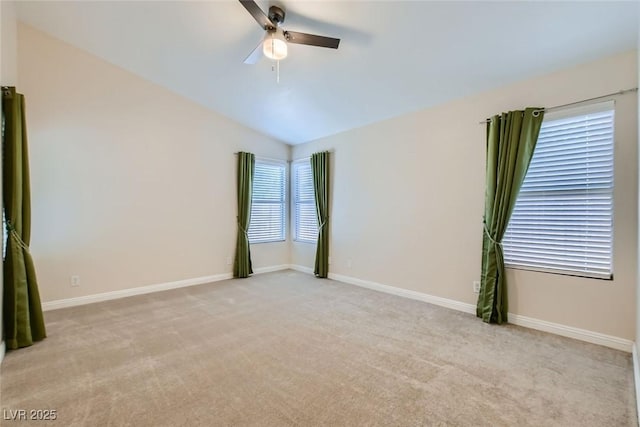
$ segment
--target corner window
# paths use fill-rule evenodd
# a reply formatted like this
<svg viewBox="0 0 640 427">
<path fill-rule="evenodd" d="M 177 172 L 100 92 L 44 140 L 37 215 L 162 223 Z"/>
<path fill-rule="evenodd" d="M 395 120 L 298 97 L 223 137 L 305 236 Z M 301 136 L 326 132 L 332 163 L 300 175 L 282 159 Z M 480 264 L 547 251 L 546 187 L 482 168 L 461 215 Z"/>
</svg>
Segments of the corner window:
<svg viewBox="0 0 640 427">
<path fill-rule="evenodd" d="M 311 168 L 310 159 L 306 158 L 293 163 L 293 178 L 294 210 L 293 214 L 294 222 L 294 240 L 302 242 L 312 243 L 316 243 L 318 235 L 318 228 L 313 183 L 313 177 Z"/>
<path fill-rule="evenodd" d="M 261 160 L 257 157 L 255 165 L 252 199 L 251 218 L 248 234 L 250 243 L 261 243 L 281 241 L 285 241 L 286 195 L 286 162 Z"/>
</svg>

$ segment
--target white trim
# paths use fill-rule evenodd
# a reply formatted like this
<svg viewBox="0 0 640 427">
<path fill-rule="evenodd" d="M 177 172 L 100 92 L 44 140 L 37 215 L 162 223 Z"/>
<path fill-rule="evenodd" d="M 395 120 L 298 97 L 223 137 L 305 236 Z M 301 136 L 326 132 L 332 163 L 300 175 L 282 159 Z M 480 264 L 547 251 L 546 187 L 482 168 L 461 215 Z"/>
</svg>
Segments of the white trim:
<svg viewBox="0 0 640 427">
<path fill-rule="evenodd" d="M 374 290 L 425 302 L 444 307 L 472 314 L 476 314 L 476 307 L 471 304 L 465 303 L 450 299 L 434 296 L 419 292 L 382 284 L 374 282 L 337 274 L 329 273 L 329 278 L 335 280 Z"/>
<path fill-rule="evenodd" d="M 6 345 L 4 340 L 0 342 L 0 364 L 1 364 L 4 358 L 6 350 Z"/>
<path fill-rule="evenodd" d="M 299 265 L 291 264 L 293 265 L 289 265 L 289 267 L 290 269 L 304 273 L 313 275 L 314 273 L 314 269 L 312 268 L 306 267 Z"/>
<path fill-rule="evenodd" d="M 57 300 L 42 303 L 43 311 L 47 311 L 105 301 L 132 296 L 185 287 L 225 280 L 233 278 L 231 273 L 224 273 L 215 275 L 151 285 L 120 290 L 83 296 Z"/>
<path fill-rule="evenodd" d="M 629 340 L 596 332 L 546 321 L 516 314 L 509 313 L 508 317 L 511 324 L 555 334 L 627 352 L 632 352 L 634 343 Z M 475 315 L 476 311 L 475 305 L 445 298 L 434 296 L 420 292 L 396 287 L 333 273 L 329 273 L 329 278 L 337 281 L 387 293 L 425 302 Z M 303 272 L 309 272 L 312 270 L 304 266 L 291 265 L 292 269 Z"/>
<path fill-rule="evenodd" d="M 634 343 L 632 349 L 632 357 L 634 376 L 635 389 L 636 401 L 636 415 L 640 420 L 640 362 L 638 358 L 638 352 L 637 343 Z"/>
<path fill-rule="evenodd" d="M 254 268 L 254 274 L 260 274 L 278 271 L 290 269 L 290 265 L 286 264 L 281 264 L 283 265 L 270 266 L 266 267 Z"/>
<path fill-rule="evenodd" d="M 42 305 L 43 311 L 48 311 L 63 308 L 76 306 L 105 301 L 138 295 L 192 286 L 226 280 L 234 278 L 231 272 L 189 279 L 145 286 L 125 289 L 121 290 L 89 295 L 45 302 Z M 287 264 L 273 266 L 263 267 L 255 269 L 254 274 L 259 274 L 288 269 L 291 267 Z"/>
<path fill-rule="evenodd" d="M 509 323 L 528 328 L 551 333 L 615 349 L 630 353 L 632 352 L 633 342 L 626 339 L 596 332 L 555 323 L 516 314 L 508 313 Z"/>
</svg>

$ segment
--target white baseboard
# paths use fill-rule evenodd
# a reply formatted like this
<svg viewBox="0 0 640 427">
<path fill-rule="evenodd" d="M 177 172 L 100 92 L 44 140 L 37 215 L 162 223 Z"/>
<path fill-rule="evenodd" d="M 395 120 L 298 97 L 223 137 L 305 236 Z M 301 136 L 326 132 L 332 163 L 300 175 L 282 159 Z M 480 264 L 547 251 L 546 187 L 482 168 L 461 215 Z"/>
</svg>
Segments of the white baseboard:
<svg viewBox="0 0 640 427">
<path fill-rule="evenodd" d="M 219 274 L 189 279 L 164 283 L 145 286 L 89 295 L 45 302 L 42 305 L 43 311 L 47 311 L 105 301 L 138 295 L 191 286 L 226 280 L 233 278 L 232 273 L 223 273 Z M 256 268 L 253 274 L 259 274 L 282 270 L 289 269 L 290 265 L 278 265 L 268 267 Z"/>
<path fill-rule="evenodd" d="M 314 274 L 314 270 L 315 269 L 311 268 L 293 264 L 288 266 L 289 268 L 290 269 L 305 273 L 313 275 Z"/>
<path fill-rule="evenodd" d="M 4 340 L 0 342 L 0 364 L 1 364 L 4 358 L 6 350 L 6 345 Z"/>
<path fill-rule="evenodd" d="M 637 409 L 636 415 L 640 421 L 640 362 L 638 358 L 638 352 L 637 343 L 634 343 L 632 350 L 632 357 L 634 376 L 635 389 L 636 401 L 636 411 Z"/>
<path fill-rule="evenodd" d="M 583 329 L 550 322 L 517 314 L 509 313 L 508 315 L 509 323 L 528 328 L 551 333 L 611 348 L 631 353 L 634 345 L 633 341 L 609 335 Z"/>
<path fill-rule="evenodd" d="M 374 282 L 337 274 L 329 273 L 329 278 L 335 280 L 354 285 L 391 294 L 404 297 L 429 303 L 467 313 L 476 314 L 476 309 L 475 305 L 465 303 L 450 299 L 434 296 L 419 292 L 382 284 Z"/>
<path fill-rule="evenodd" d="M 201 277 L 183 280 L 126 289 L 71 298 L 56 300 L 42 303 L 43 311 L 47 311 L 105 301 L 138 295 L 191 286 L 230 279 L 232 278 L 232 273 L 224 273 L 215 275 Z"/>
<path fill-rule="evenodd" d="M 613 336 L 587 330 L 550 322 L 516 314 L 509 313 L 508 317 L 511 324 L 555 334 L 627 352 L 632 352 L 634 343 L 629 340 Z M 421 301 L 471 314 L 476 314 L 476 305 L 414 291 L 333 273 L 329 273 L 329 278 L 338 281 L 399 296 Z M 301 266 L 291 266 L 292 269 L 303 272 L 309 272 L 309 268 Z"/>
<path fill-rule="evenodd" d="M 260 274 L 278 271 L 290 269 L 290 265 L 286 264 L 281 264 L 283 265 L 270 266 L 266 267 L 254 268 L 254 274 Z"/>
</svg>

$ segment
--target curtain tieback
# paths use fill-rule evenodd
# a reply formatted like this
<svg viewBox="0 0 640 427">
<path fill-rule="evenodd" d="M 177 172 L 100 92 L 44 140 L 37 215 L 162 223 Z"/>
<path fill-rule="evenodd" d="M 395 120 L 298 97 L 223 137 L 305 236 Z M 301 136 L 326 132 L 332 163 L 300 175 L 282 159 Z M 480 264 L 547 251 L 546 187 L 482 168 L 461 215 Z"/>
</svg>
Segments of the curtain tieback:
<svg viewBox="0 0 640 427">
<path fill-rule="evenodd" d="M 502 246 L 502 243 L 495 240 L 491 235 L 487 227 L 486 222 L 483 223 L 484 229 L 484 231 L 487 236 L 492 243 L 499 246 Z"/>
<path fill-rule="evenodd" d="M 326 224 L 327 220 L 323 221 L 319 226 L 319 230 L 321 230 Z"/>
<path fill-rule="evenodd" d="M 247 230 L 243 227 L 238 218 L 237 223 L 237 224 L 239 228 L 244 234 L 248 239 L 248 234 Z"/>
<path fill-rule="evenodd" d="M 14 238 L 14 239 L 18 244 L 21 248 L 28 251 L 30 249 L 29 248 L 22 239 L 22 238 L 18 233 L 13 225 L 9 220 L 5 220 L 7 231 L 8 229 L 9 235 L 9 236 Z"/>
</svg>

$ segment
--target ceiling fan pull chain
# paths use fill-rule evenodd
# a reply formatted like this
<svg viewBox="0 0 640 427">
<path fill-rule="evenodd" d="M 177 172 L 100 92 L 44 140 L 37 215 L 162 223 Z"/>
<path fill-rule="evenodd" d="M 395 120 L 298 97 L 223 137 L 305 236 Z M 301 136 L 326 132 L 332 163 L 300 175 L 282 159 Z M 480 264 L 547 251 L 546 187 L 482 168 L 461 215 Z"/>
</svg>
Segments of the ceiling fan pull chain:
<svg viewBox="0 0 640 427">
<path fill-rule="evenodd" d="M 277 79 L 277 80 L 278 85 L 280 80 L 279 77 L 280 65 L 279 67 L 280 62 L 281 61 L 277 60 L 276 65 L 277 73 L 276 71 Z"/>
</svg>

